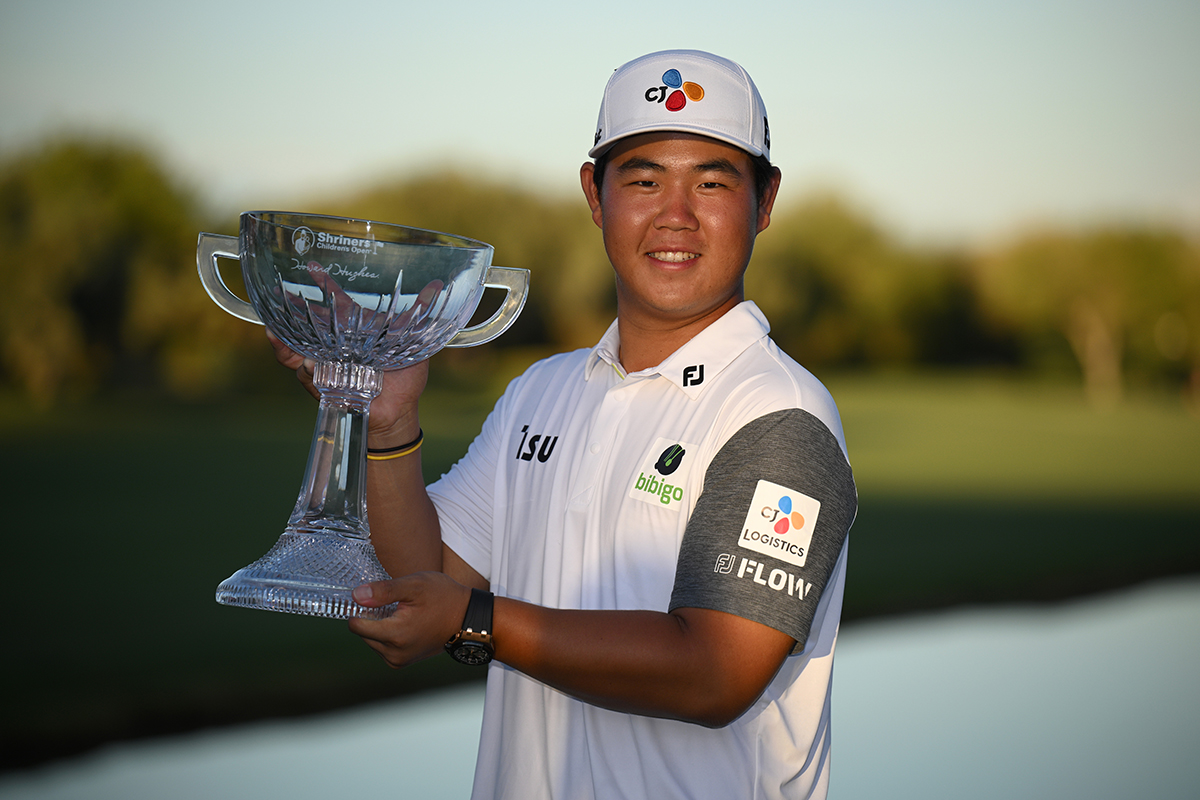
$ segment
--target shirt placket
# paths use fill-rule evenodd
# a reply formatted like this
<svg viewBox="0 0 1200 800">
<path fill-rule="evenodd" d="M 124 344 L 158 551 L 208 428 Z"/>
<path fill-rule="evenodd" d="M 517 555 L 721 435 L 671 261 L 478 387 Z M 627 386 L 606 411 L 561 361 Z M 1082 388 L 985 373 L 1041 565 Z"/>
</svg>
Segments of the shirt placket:
<svg viewBox="0 0 1200 800">
<path fill-rule="evenodd" d="M 625 378 L 607 388 L 593 413 L 575 483 L 571 490 L 570 505 L 575 506 L 591 505 L 600 490 L 604 475 L 613 457 L 622 433 L 628 428 L 627 417 L 634 401 L 641 381 L 633 378 Z"/>
</svg>

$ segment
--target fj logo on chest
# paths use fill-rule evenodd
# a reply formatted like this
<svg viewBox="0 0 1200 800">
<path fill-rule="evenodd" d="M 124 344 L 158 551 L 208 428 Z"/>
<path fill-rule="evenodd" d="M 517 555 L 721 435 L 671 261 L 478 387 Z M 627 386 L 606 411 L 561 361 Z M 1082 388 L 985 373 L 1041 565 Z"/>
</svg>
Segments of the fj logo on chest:
<svg viewBox="0 0 1200 800">
<path fill-rule="evenodd" d="M 559 437 L 536 433 L 530 435 L 529 426 L 522 426 L 522 439 L 515 458 L 526 461 L 531 461 L 536 457 L 539 462 L 545 463 L 550 458 Z"/>
</svg>

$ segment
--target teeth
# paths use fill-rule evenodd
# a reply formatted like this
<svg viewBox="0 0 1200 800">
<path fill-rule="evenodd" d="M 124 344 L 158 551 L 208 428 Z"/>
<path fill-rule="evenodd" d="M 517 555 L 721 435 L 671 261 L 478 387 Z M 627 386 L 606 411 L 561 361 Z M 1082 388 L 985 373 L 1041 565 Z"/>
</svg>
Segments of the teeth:
<svg viewBox="0 0 1200 800">
<path fill-rule="evenodd" d="M 696 253 L 676 251 L 660 251 L 648 254 L 653 258 L 663 261 L 675 263 L 681 263 L 699 257 Z"/>
</svg>

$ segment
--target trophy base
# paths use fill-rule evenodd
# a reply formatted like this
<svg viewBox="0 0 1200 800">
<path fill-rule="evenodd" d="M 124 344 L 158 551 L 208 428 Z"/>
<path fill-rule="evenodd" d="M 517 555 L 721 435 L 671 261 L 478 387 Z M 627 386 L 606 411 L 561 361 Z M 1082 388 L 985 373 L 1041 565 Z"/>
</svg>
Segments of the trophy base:
<svg viewBox="0 0 1200 800">
<path fill-rule="evenodd" d="M 361 584 L 391 578 L 380 564 L 369 540 L 351 538 L 332 533 L 287 530 L 265 556 L 236 572 L 217 587 L 216 600 L 221 604 L 304 615 L 343 619 L 353 617 L 380 619 L 388 617 L 395 610 L 395 604 L 378 608 L 367 608 L 356 603 L 352 596 L 353 589 Z"/>
</svg>

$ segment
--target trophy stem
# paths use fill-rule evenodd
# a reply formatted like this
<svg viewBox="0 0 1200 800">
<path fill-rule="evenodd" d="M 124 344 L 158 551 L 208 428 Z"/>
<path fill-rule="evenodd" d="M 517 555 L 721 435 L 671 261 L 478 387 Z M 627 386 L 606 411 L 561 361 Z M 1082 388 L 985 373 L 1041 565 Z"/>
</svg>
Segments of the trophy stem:
<svg viewBox="0 0 1200 800">
<path fill-rule="evenodd" d="M 389 579 L 369 539 L 365 494 L 365 452 L 369 405 L 382 387 L 382 371 L 357 364 L 330 362 L 317 364 L 313 379 L 322 399 L 300 495 L 284 533 L 265 556 L 234 574 L 217 588 L 218 603 L 334 618 L 361 617 L 382 618 L 394 611 L 394 605 L 376 609 L 360 607 L 352 598 L 352 590 L 363 583 Z"/>
<path fill-rule="evenodd" d="M 289 529 L 334 533 L 364 541 L 369 538 L 365 501 L 365 450 L 370 401 L 380 392 L 383 374 L 374 368 L 344 363 L 320 363 L 314 373 L 314 384 L 321 396 L 317 419 L 301 491 L 289 522 Z"/>
</svg>

